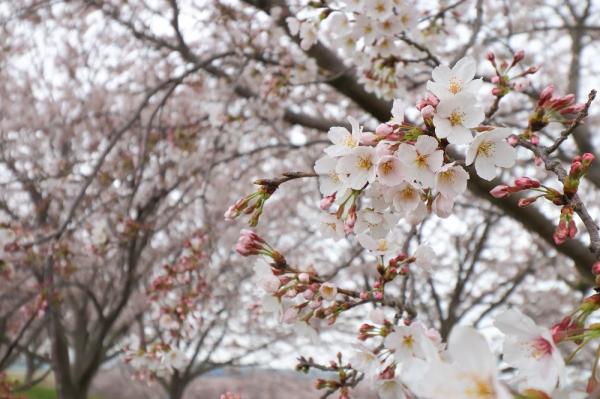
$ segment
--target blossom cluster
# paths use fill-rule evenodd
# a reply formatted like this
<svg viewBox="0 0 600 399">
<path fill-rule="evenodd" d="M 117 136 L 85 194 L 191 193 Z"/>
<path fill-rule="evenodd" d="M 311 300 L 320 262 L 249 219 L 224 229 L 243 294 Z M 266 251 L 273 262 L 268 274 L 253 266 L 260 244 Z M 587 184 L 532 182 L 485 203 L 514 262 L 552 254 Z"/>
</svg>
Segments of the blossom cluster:
<svg viewBox="0 0 600 399">
<path fill-rule="evenodd" d="M 417 321 L 407 325 L 395 326 L 384 318 L 383 311 L 379 310 L 371 313 L 373 324 L 364 324 L 360 329 L 363 340 L 368 341 L 370 345 L 360 345 L 351 363 L 354 368 L 359 370 L 378 387 L 379 396 L 384 399 L 417 397 L 430 398 L 514 398 L 506 384 L 510 380 L 511 386 L 516 386 L 524 398 L 577 397 L 586 395 L 566 387 L 565 362 L 557 347 L 551 330 L 537 325 L 528 317 L 516 310 L 510 309 L 496 318 L 495 325 L 505 336 L 502 361 L 517 370 L 509 378 L 503 377 L 499 370 L 499 365 L 485 338 L 471 327 L 454 327 L 447 343 L 443 343 L 437 331 L 427 328 Z"/>
<path fill-rule="evenodd" d="M 201 273 L 206 259 L 203 247 L 205 241 L 202 233 L 198 232 L 191 238 L 185 242 L 183 250 L 174 263 L 164 265 L 162 271 L 150 282 L 147 293 L 151 308 L 150 315 L 150 323 L 156 325 L 158 330 L 164 332 L 158 342 L 149 342 L 146 336 L 132 336 L 125 348 L 124 360 L 135 370 L 134 378 L 141 379 L 152 379 L 158 376 L 166 376 L 178 369 L 182 369 L 188 365 L 189 361 L 188 354 L 177 344 L 182 340 L 191 340 L 197 332 L 197 326 L 201 323 L 200 310 L 203 301 L 209 294 L 207 282 Z"/>
<path fill-rule="evenodd" d="M 349 126 L 333 126 L 327 134 L 331 143 L 314 165 L 322 196 L 320 227 L 322 236 L 337 239 L 355 236 L 357 242 L 377 258 L 377 277 L 364 292 L 346 289 L 322 278 L 314 267 L 291 266 L 281 253 L 253 231 L 243 230 L 236 248 L 242 256 L 259 255 L 268 258 L 270 263 L 259 262 L 255 267 L 255 278 L 265 294 L 264 306 L 280 313 L 282 322 L 295 324 L 298 329 L 313 334 L 321 319 L 332 325 L 343 312 L 368 303 L 376 308 L 371 313 L 372 322 L 360 326 L 357 339 L 363 342 L 351 362 L 342 364 L 341 356 L 326 369 L 337 373 L 338 380 L 317 380 L 317 389 L 340 390 L 340 398 L 349 398 L 348 389 L 359 381 L 358 372 L 377 387 L 381 398 L 578 398 L 586 395 L 574 389 L 566 379 L 565 366 L 591 339 L 599 336 L 597 325 L 588 323 L 589 316 L 600 308 L 600 294 L 591 295 L 572 313 L 550 329 L 538 326 L 528 317 L 516 310 L 510 309 L 496 317 L 495 325 L 505 336 L 501 364 L 483 336 L 472 328 L 456 326 L 445 343 L 437 331 L 424 327 L 408 303 L 388 302 L 385 286 L 397 278 L 406 279 L 417 270 L 434 271 L 436 255 L 429 245 L 421 245 L 410 254 L 408 243 L 399 242 L 398 228 L 418 224 L 429 214 L 448 218 L 456 201 L 465 191 L 470 178 L 495 179 L 499 168 L 510 168 L 516 163 L 516 145 L 529 149 L 545 163 L 550 150 L 537 147 L 533 134 L 539 127 L 532 128 L 539 116 L 545 124 L 553 121 L 572 126 L 583 117 L 588 105 L 575 104 L 571 96 L 553 97 L 553 89 L 543 90 L 525 132 L 517 134 L 510 128 L 489 125 L 489 119 L 508 89 L 516 90 L 517 82 L 509 83 L 508 71 L 524 58 L 522 53 L 516 53 L 511 64 L 496 64 L 495 57 L 489 57 L 499 78 L 493 81 L 496 100 L 487 117 L 477 98 L 483 81 L 475 78 L 476 66 L 474 59 L 462 58 L 453 67 L 437 66 L 427 84 L 429 94 L 415 105 L 423 123 L 409 121 L 401 99 L 394 100 L 390 119 L 368 132 L 356 119 L 349 117 Z M 558 244 L 575 235 L 574 212 L 582 206 L 577 196 L 578 185 L 594 160 L 592 153 L 575 157 L 568 172 L 557 172 L 563 190 L 551 188 L 532 178 L 519 177 L 512 186 L 499 185 L 489 193 L 500 199 L 519 192 L 534 192 L 534 196 L 519 199 L 518 206 L 525 207 L 542 197 L 561 208 L 561 216 L 554 238 Z M 280 184 L 290 179 L 311 176 L 303 173 L 289 173 L 279 180 L 258 180 L 259 189 L 231 206 L 225 216 L 230 220 L 244 213 L 251 214 L 251 225 L 256 225 L 267 200 Z M 556 344 L 572 342 L 578 345 L 565 361 Z M 302 372 L 316 366 L 302 357 L 299 366 Z M 394 322 L 386 319 L 384 310 L 395 306 Z M 588 393 L 598 384 L 594 366 Z M 506 375 L 498 370 L 505 363 L 515 370 Z M 594 275 L 600 275 L 600 261 L 594 265 Z M 529 71 L 516 79 L 536 71 Z"/>
<path fill-rule="evenodd" d="M 420 126 L 407 121 L 401 101 L 395 99 L 392 110 L 392 118 L 386 123 L 379 125 L 374 132 L 365 132 L 355 119 L 349 118 L 351 131 L 344 127 L 332 127 L 327 135 L 333 144 L 325 149 L 325 156 L 317 160 L 314 169 L 320 176 L 320 191 L 325 196 L 321 208 L 328 211 L 337 201 L 338 205 L 336 212 L 324 214 L 321 219 L 321 231 L 325 236 L 340 239 L 353 232 L 363 247 L 378 255 L 396 255 L 398 247 L 393 230 L 401 218 L 413 224 L 419 223 L 430 211 L 441 217 L 449 217 L 456 199 L 466 190 L 469 175 L 462 165 L 453 160 L 447 150 L 449 145 L 467 145 L 465 165 L 473 164 L 478 175 L 490 181 L 497 175 L 497 167 L 511 167 L 515 163 L 516 151 L 506 140 L 512 133 L 510 129 L 501 127 L 479 126 L 485 119 L 483 109 L 478 105 L 476 94 L 481 85 L 481 79 L 475 79 L 475 61 L 465 57 L 451 69 L 441 65 L 433 71 L 433 81 L 429 81 L 427 86 L 431 94 L 417 104 L 426 126 Z M 364 199 L 362 208 L 358 210 L 359 198 Z"/>
<path fill-rule="evenodd" d="M 308 50 L 316 43 L 320 36 L 330 42 L 332 48 L 336 48 L 344 59 L 351 60 L 357 66 L 359 81 L 367 90 L 385 98 L 392 98 L 402 93 L 398 83 L 403 78 L 419 70 L 418 63 L 423 61 L 419 51 L 407 44 L 423 41 L 426 37 L 430 44 L 438 34 L 434 21 L 419 27 L 420 12 L 416 1 L 381 0 L 369 1 L 345 0 L 336 4 L 314 3 L 308 15 L 297 17 L 287 17 L 286 22 L 291 35 L 298 36 L 302 50 Z"/>
</svg>

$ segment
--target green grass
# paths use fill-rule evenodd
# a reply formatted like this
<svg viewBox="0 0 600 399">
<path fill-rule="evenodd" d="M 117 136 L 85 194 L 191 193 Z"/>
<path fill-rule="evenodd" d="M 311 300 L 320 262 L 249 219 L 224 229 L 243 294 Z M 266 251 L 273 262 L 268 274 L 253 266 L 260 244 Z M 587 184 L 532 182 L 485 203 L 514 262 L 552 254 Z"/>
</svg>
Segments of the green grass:
<svg viewBox="0 0 600 399">
<path fill-rule="evenodd" d="M 57 395 L 54 389 L 45 386 L 37 385 L 24 392 L 24 395 L 29 399 L 56 399 Z"/>
</svg>

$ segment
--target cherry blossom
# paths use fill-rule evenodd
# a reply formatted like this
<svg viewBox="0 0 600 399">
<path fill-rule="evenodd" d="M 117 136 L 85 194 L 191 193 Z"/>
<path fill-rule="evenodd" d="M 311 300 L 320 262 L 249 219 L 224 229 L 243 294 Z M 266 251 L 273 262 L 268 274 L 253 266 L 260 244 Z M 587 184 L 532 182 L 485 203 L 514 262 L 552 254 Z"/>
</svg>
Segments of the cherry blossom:
<svg viewBox="0 0 600 399">
<path fill-rule="evenodd" d="M 436 134 L 438 138 L 447 138 L 451 144 L 467 144 L 474 140 L 470 129 L 477 127 L 484 119 L 485 115 L 482 107 L 474 104 L 474 99 L 469 93 L 462 93 L 448 99 L 442 99 L 438 105 L 435 113 L 433 117 L 433 122 L 436 128 Z"/>
<path fill-rule="evenodd" d="M 350 154 L 343 156 L 338 162 L 336 166 L 336 171 L 341 178 L 346 187 L 356 190 L 360 190 L 368 183 L 375 181 L 377 172 L 377 161 L 374 147 L 361 146 L 352 150 Z"/>
<path fill-rule="evenodd" d="M 504 360 L 519 371 L 520 387 L 537 389 L 547 392 L 552 392 L 560 382 L 565 380 L 565 364 L 559 350 L 555 344 L 550 330 L 536 325 L 534 321 L 516 309 L 511 309 L 497 316 L 494 325 L 506 335 L 503 349 Z"/>
<path fill-rule="evenodd" d="M 352 150 L 358 146 L 360 141 L 362 130 L 356 120 L 351 117 L 347 117 L 351 125 L 351 133 L 345 127 L 333 127 L 329 130 L 328 135 L 329 140 L 334 144 L 328 147 L 324 150 L 326 154 L 332 157 L 337 157 L 350 154 Z"/>
<path fill-rule="evenodd" d="M 482 85 L 482 79 L 473 80 L 476 72 L 476 63 L 474 58 L 466 57 L 459 60 L 452 69 L 445 65 L 441 65 L 435 68 L 432 73 L 433 81 L 427 81 L 427 89 L 437 96 L 441 100 L 451 100 L 460 95 L 467 94 L 464 98 L 473 98 L 478 92 Z"/>
<path fill-rule="evenodd" d="M 438 149 L 438 143 L 435 138 L 428 136 L 419 136 L 414 146 L 404 143 L 399 146 L 398 151 L 398 156 L 402 162 L 406 165 L 407 169 L 406 173 L 409 178 L 417 181 L 426 187 L 432 187 L 434 183 L 435 172 L 439 170 L 443 162 L 443 151 Z"/>
<path fill-rule="evenodd" d="M 492 180 L 496 175 L 496 166 L 507 168 L 511 167 L 515 164 L 516 158 L 516 152 L 514 148 L 505 141 L 512 133 L 510 129 L 506 128 L 496 128 L 479 134 L 478 134 L 469 146 L 466 157 L 466 165 L 471 165 L 474 161 L 476 171 L 479 176 L 487 180 Z"/>
</svg>

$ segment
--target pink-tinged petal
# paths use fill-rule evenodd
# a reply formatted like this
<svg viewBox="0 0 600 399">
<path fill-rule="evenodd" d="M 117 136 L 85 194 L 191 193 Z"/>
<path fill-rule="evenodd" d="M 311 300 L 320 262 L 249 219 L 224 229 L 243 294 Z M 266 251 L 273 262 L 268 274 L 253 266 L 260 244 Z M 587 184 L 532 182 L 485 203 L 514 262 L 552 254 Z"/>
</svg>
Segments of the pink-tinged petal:
<svg viewBox="0 0 600 399">
<path fill-rule="evenodd" d="M 350 116 L 349 115 L 348 119 L 351 125 L 352 129 L 352 135 L 355 139 L 359 139 L 360 137 L 361 130 L 358 122 L 356 119 Z"/>
<path fill-rule="evenodd" d="M 496 176 L 496 167 L 492 158 L 487 157 L 483 156 L 478 156 L 475 161 L 475 168 L 479 177 L 489 181 L 493 180 Z"/>
</svg>

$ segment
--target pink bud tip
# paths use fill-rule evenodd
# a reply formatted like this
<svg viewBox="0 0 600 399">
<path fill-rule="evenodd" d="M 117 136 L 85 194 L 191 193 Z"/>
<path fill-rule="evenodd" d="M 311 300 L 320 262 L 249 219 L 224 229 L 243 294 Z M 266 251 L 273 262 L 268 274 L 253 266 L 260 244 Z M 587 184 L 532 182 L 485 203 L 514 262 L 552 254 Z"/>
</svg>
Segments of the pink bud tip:
<svg viewBox="0 0 600 399">
<path fill-rule="evenodd" d="M 520 50 L 516 52 L 513 58 L 513 65 L 514 65 L 524 59 L 525 55 L 525 51 L 524 50 Z"/>
<path fill-rule="evenodd" d="M 539 96 L 538 105 L 542 105 L 548 101 L 549 100 L 550 100 L 554 92 L 554 85 L 550 85 L 543 89 Z"/>
<path fill-rule="evenodd" d="M 505 185 L 498 185 L 491 190 L 490 193 L 494 198 L 505 198 L 507 197 L 511 194 L 511 190 L 509 186 Z"/>
<path fill-rule="evenodd" d="M 380 136 L 385 136 L 393 132 L 393 128 L 387 124 L 383 123 L 376 128 L 375 133 Z"/>
</svg>

